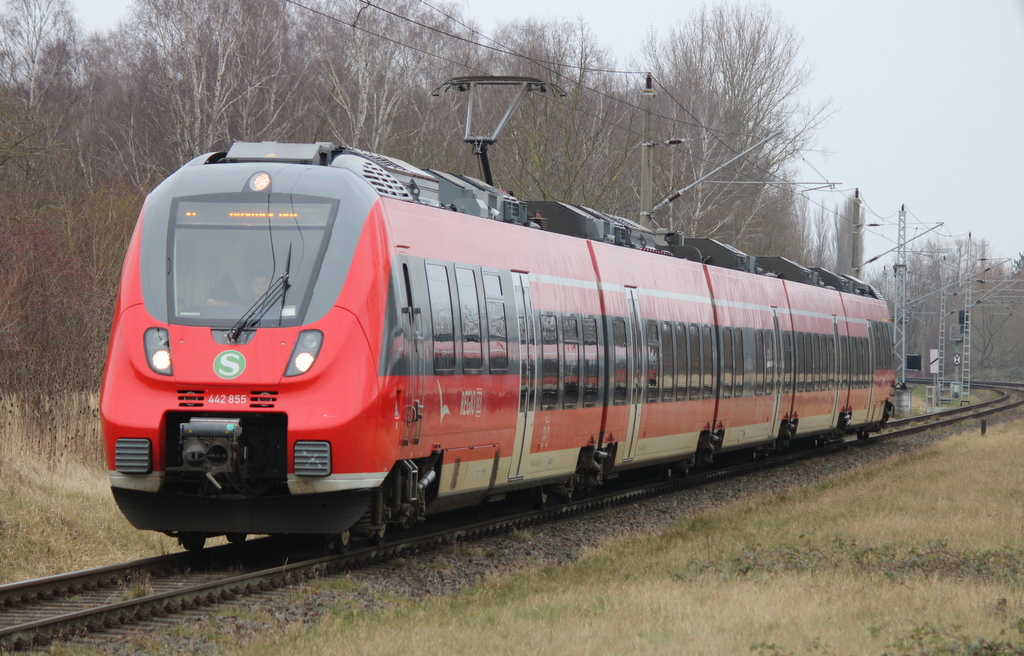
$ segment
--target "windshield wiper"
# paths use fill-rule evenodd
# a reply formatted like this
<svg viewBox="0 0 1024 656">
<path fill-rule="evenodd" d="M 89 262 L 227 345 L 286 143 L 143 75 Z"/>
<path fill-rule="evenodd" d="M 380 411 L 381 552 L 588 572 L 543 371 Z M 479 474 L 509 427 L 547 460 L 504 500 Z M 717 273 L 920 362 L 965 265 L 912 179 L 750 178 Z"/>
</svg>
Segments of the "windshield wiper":
<svg viewBox="0 0 1024 656">
<path fill-rule="evenodd" d="M 283 312 L 284 301 L 287 291 L 291 285 L 289 281 L 290 272 L 291 246 L 290 244 L 284 272 L 274 282 L 254 303 L 238 321 L 227 331 L 226 336 L 229 342 L 235 343 L 242 332 L 256 326 L 269 310 L 280 300 Z"/>
</svg>

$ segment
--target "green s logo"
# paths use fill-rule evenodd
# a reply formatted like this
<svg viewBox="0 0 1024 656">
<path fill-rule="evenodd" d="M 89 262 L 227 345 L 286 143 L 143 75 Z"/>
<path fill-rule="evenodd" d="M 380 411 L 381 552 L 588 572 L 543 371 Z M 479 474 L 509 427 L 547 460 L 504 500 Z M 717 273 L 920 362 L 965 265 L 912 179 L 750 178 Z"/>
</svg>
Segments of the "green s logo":
<svg viewBox="0 0 1024 656">
<path fill-rule="evenodd" d="M 233 350 L 229 350 L 221 353 L 214 359 L 213 366 L 214 372 L 220 377 L 226 379 L 234 379 L 243 373 L 246 363 L 244 356 L 240 352 Z"/>
</svg>

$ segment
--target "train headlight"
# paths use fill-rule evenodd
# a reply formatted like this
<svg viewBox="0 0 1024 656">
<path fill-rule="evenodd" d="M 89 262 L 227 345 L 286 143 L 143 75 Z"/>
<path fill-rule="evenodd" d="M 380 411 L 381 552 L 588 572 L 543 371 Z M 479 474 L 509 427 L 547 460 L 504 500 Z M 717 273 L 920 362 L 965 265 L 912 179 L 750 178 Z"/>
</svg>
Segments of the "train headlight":
<svg viewBox="0 0 1024 656">
<path fill-rule="evenodd" d="M 298 338 L 291 354 L 285 374 L 286 377 L 297 376 L 305 373 L 313 366 L 323 342 L 323 333 L 318 330 L 306 330 L 299 333 Z"/>
<path fill-rule="evenodd" d="M 163 375 L 173 375 L 168 330 L 163 328 L 151 328 L 145 331 L 144 339 L 146 351 L 147 362 L 153 372 Z"/>
</svg>

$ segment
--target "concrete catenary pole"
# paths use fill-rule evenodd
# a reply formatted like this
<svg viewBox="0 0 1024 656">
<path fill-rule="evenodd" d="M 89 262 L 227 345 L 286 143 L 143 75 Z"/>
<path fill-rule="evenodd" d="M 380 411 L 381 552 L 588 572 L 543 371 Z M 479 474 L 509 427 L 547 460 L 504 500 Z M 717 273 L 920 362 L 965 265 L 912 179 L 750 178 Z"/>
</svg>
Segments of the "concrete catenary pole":
<svg viewBox="0 0 1024 656">
<path fill-rule="evenodd" d="M 852 245 L 851 264 L 852 274 L 858 278 L 861 274 L 861 268 L 863 261 L 863 229 L 861 205 L 861 199 L 859 195 L 859 188 L 856 188 L 853 202 L 853 224 Z"/>
</svg>

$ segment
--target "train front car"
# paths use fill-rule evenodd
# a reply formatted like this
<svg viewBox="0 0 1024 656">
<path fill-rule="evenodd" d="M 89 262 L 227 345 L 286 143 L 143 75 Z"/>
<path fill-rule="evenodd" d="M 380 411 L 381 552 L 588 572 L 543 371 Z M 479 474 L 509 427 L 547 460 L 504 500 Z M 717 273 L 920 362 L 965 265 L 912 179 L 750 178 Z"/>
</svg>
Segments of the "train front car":
<svg viewBox="0 0 1024 656">
<path fill-rule="evenodd" d="M 202 546 L 206 536 L 273 533 L 339 533 L 365 515 L 372 487 L 380 485 L 394 460 L 374 449 L 382 390 L 377 374 L 390 265 L 384 244 L 378 194 L 356 173 L 330 165 L 331 145 L 236 144 L 227 155 L 204 156 L 181 168 L 149 195 L 133 236 L 122 276 L 101 396 L 101 414 L 108 469 L 116 502 L 134 526 L 175 535 L 188 547 Z"/>
</svg>

